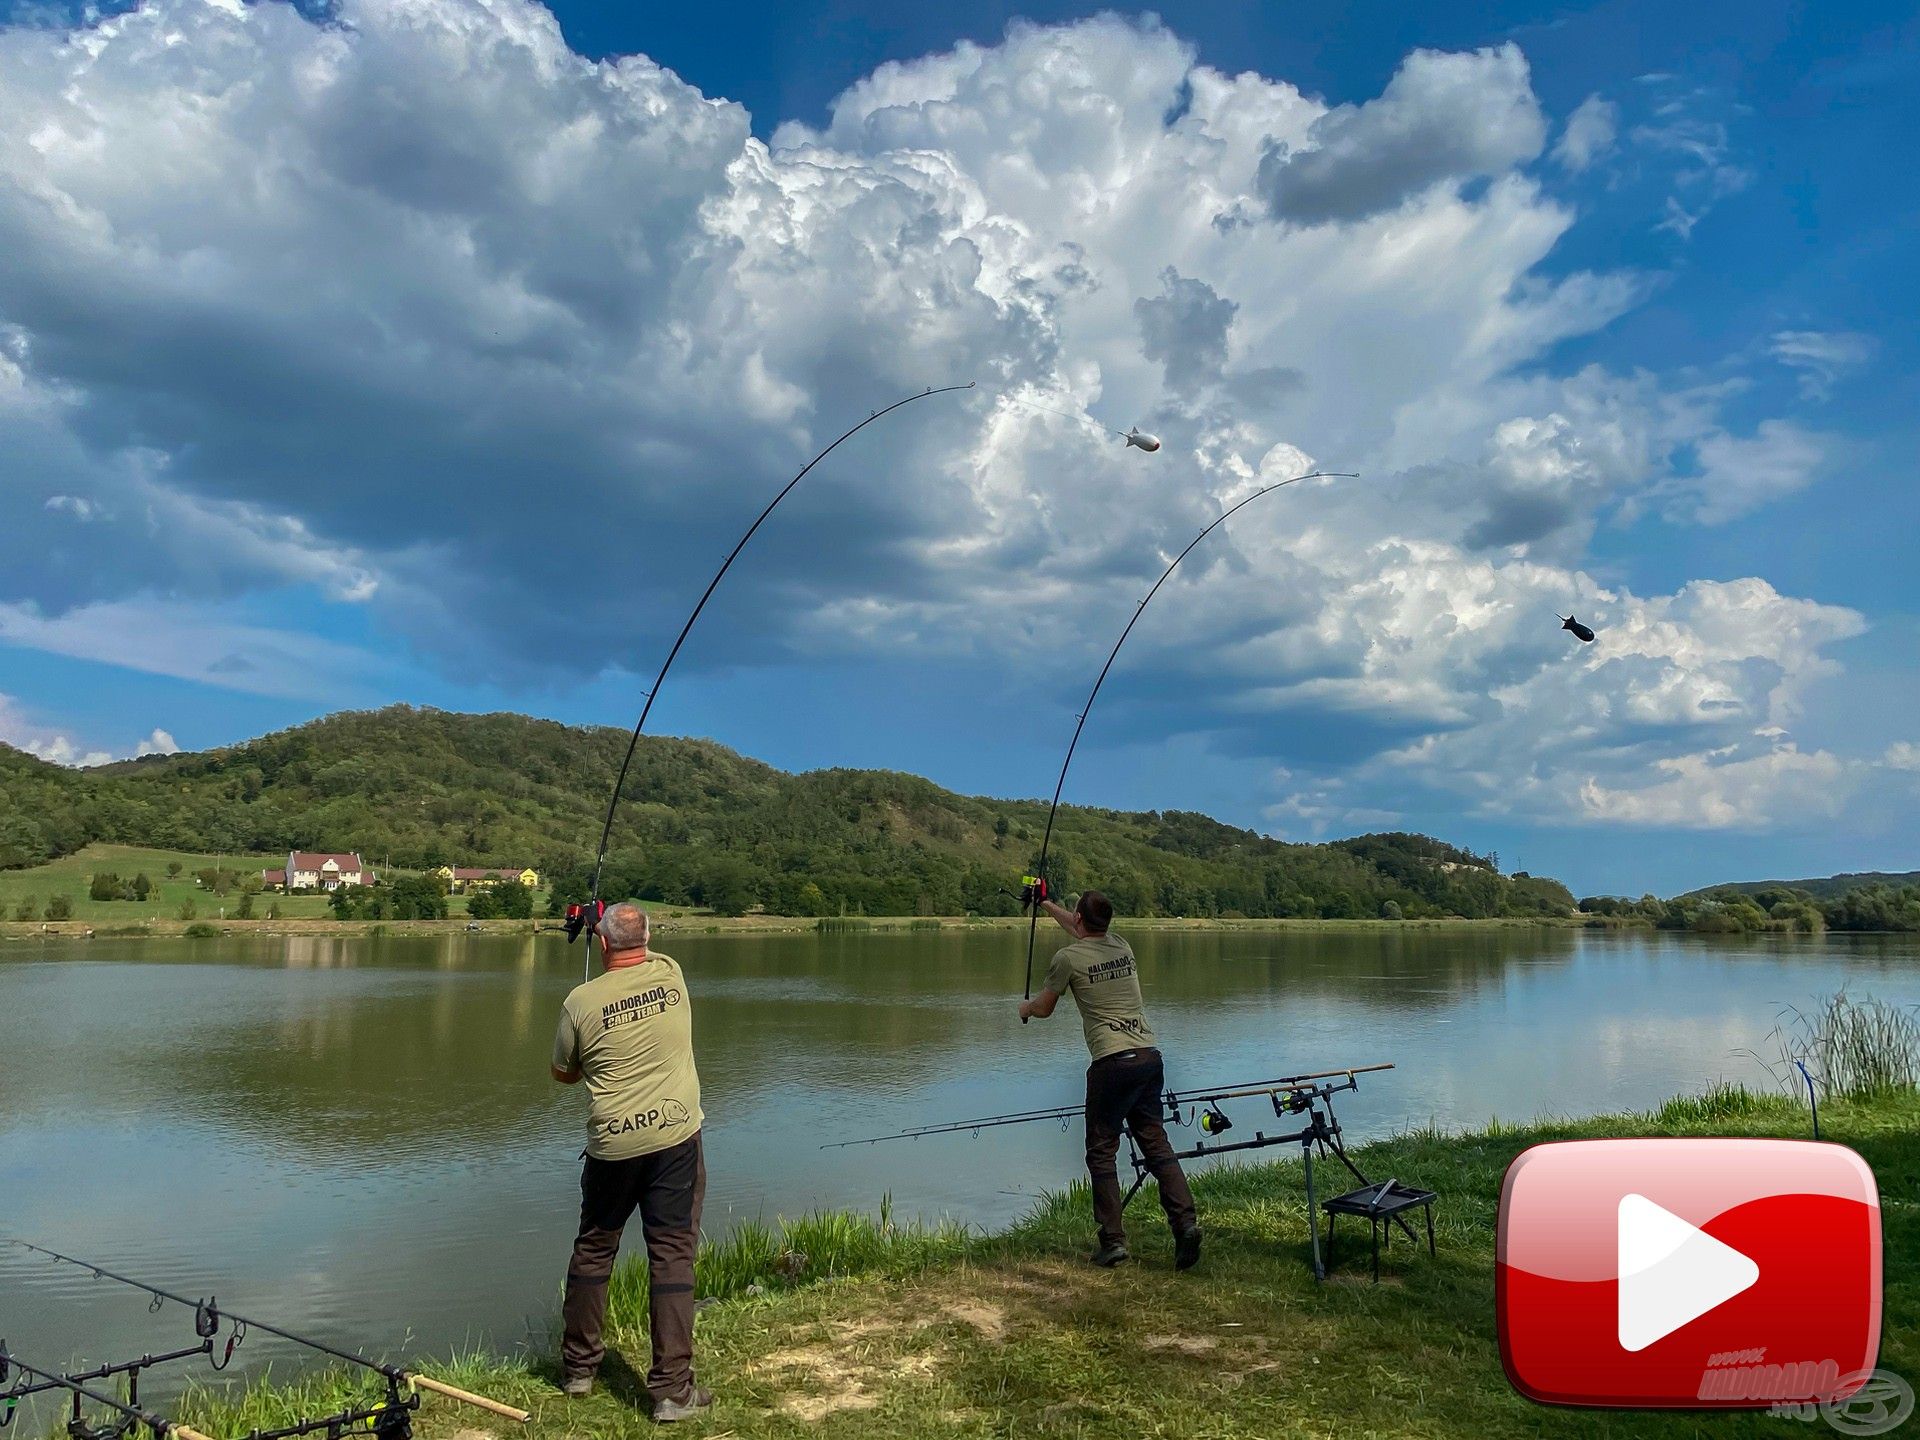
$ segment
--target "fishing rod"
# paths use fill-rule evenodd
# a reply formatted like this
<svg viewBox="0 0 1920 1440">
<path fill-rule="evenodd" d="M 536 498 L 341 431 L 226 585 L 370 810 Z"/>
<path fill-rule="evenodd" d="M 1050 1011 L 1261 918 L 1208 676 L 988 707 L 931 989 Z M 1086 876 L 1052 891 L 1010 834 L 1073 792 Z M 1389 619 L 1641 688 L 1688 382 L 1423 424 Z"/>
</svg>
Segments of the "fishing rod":
<svg viewBox="0 0 1920 1440">
<path fill-rule="evenodd" d="M 964 384 L 932 387 L 891 404 L 851 427 L 812 458 L 766 505 L 725 558 L 681 628 L 645 698 L 611 794 L 596 856 L 590 897 L 586 905 L 569 905 L 565 925 L 569 945 L 583 930 L 592 933 L 605 909 L 599 893 L 617 805 L 648 716 L 667 674 L 699 616 L 730 567 L 766 519 L 807 474 L 841 444 L 862 429 L 898 409 L 933 395 L 973 389 L 975 381 Z M 591 974 L 591 943 L 586 958 L 586 971 Z"/>
<path fill-rule="evenodd" d="M 343 1349 L 219 1307 L 215 1299 L 192 1299 L 82 1259 L 16 1238 L 5 1242 L 92 1273 L 93 1277 L 108 1279 L 150 1295 L 156 1303 L 173 1302 L 195 1311 L 196 1332 L 209 1341 L 223 1319 L 236 1328 L 226 1347 L 228 1359 L 248 1331 L 257 1330 L 330 1357 L 377 1373 L 394 1384 L 407 1383 L 525 1424 L 530 1413 L 461 1389 L 403 1367 L 375 1360 L 360 1352 Z"/>
<path fill-rule="evenodd" d="M 94 1388 L 85 1381 L 103 1377 L 102 1371 L 90 1372 L 84 1376 L 71 1376 L 37 1367 L 12 1354 L 0 1342 L 0 1385 L 6 1384 L 12 1371 L 19 1371 L 23 1381 L 0 1393 L 0 1401 L 5 1401 L 5 1417 L 0 1424 L 11 1424 L 16 1399 L 57 1388 L 72 1396 L 73 1416 L 67 1427 L 70 1435 L 88 1440 L 115 1440 L 137 1425 L 145 1425 L 158 1440 L 170 1435 L 182 1440 L 211 1440 L 199 1431 L 139 1405 L 135 1395 L 123 1400 Z M 110 1408 L 123 1418 L 118 1426 L 87 1426 L 81 1414 L 83 1401 Z M 103 1373 L 116 1373 L 130 1367 L 111 1367 Z M 23 1383 L 37 1376 L 37 1383 Z"/>
<path fill-rule="evenodd" d="M 1056 783 L 1033 881 L 1027 886 L 1030 911 L 1029 942 L 1027 946 L 1025 996 L 1031 998 L 1031 973 L 1041 903 L 1046 897 L 1046 867 L 1051 837 L 1067 774 L 1089 713 L 1122 647 L 1148 605 L 1186 556 L 1231 516 L 1255 500 L 1280 489 L 1313 478 L 1359 478 L 1350 472 L 1326 472 L 1314 471 L 1257 489 L 1231 506 L 1206 526 L 1170 563 L 1132 615 L 1102 667 L 1079 716 Z"/>
<path fill-rule="evenodd" d="M 1314 1082 L 1394 1069 L 1394 1063 L 1379 1064 L 1290 1076 L 1229 1087 L 1165 1092 L 1161 1098 L 1170 1118 L 1178 1124 L 1180 1108 L 1235 1098 L 1316 1089 Z M 1084 1113 L 1084 1105 L 1070 1105 L 1020 1112 L 1014 1112 L 909 1129 L 897 1133 L 821 1145 L 819 1149 L 840 1148 L 950 1133 L 960 1133 L 1050 1120 L 1068 1122 Z"/>
</svg>

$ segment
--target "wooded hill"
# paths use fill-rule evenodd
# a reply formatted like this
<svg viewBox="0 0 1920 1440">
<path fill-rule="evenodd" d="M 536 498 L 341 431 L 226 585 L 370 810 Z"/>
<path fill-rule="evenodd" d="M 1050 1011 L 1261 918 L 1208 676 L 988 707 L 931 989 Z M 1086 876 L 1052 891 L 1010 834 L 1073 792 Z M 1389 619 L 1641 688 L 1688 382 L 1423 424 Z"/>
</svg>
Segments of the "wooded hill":
<svg viewBox="0 0 1920 1440">
<path fill-rule="evenodd" d="M 1835 900 L 1853 891 L 1879 887 L 1895 890 L 1920 886 L 1920 871 L 1844 873 L 1823 878 L 1737 882 L 1715 885 L 1689 892 L 1680 899 L 1706 898 L 1730 894 L 1758 895 L 1769 892 L 1800 892 L 1820 901 Z"/>
<path fill-rule="evenodd" d="M 508 714 L 473 715 L 395 707 L 333 716 L 231 747 L 67 771 L 0 745 L 0 867 L 38 864 L 95 840 L 186 851 L 283 855 L 289 848 L 359 851 L 371 865 L 420 868 L 443 863 L 537 866 L 560 897 L 583 894 L 608 790 L 629 734 Z M 790 775 L 706 741 L 642 737 L 616 825 L 607 894 L 799 915 L 1013 913 L 1020 874 L 1034 863 L 1046 817 L 1044 801 L 961 797 L 911 774 L 837 769 Z M 1490 860 L 1423 836 L 1390 833 L 1315 845 L 1286 844 L 1188 812 L 1130 812 L 1063 806 L 1048 869 L 1057 891 L 1098 884 L 1123 913 L 1254 917 L 1495 916 L 1569 913 L 1574 899 L 1557 881 L 1498 874 Z"/>
</svg>

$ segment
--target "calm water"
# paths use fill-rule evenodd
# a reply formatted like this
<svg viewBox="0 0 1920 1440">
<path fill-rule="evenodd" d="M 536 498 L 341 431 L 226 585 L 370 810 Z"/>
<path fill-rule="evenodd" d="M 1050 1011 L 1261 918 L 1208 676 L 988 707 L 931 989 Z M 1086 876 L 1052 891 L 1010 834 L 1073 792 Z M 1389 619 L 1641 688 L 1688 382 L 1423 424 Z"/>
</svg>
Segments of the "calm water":
<svg viewBox="0 0 1920 1440">
<path fill-rule="evenodd" d="M 550 1318 L 575 1220 L 585 1098 L 548 1080 L 547 1056 L 559 1000 L 579 976 L 580 952 L 560 939 L 432 938 L 33 942 L 0 946 L 0 1233 L 30 1238 L 308 1332 L 395 1354 L 520 1341 Z M 1761 1046 L 1780 1009 L 1837 989 L 1920 1003 L 1920 945 L 1913 937 L 1739 942 L 1549 930 L 1144 935 L 1134 938 L 1173 1084 L 1195 1086 L 1393 1060 L 1339 1108 L 1350 1134 L 1644 1106 L 1722 1078 L 1765 1083 L 1744 1047 Z M 870 1209 L 889 1191 L 898 1211 L 999 1225 L 1080 1172 L 1078 1136 L 1047 1125 L 827 1152 L 821 1142 L 1078 1099 L 1084 1052 L 1071 1014 L 1022 1029 L 1015 1016 L 1025 938 L 1006 934 L 670 939 L 692 985 L 708 1122 L 708 1227 L 838 1205 Z M 0 1246 L 0 1335 L 29 1358 L 96 1361 L 190 1342 L 184 1310 L 151 1315 L 133 1294 Z M 255 1368 L 293 1353 L 255 1335 L 240 1353 Z"/>
</svg>

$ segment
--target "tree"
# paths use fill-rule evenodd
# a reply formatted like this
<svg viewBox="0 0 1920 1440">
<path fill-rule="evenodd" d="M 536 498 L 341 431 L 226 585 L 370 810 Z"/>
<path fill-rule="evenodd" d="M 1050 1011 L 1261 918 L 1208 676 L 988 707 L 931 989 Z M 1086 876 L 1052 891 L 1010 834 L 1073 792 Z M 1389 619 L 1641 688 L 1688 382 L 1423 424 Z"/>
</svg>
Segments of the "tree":
<svg viewBox="0 0 1920 1440">
<path fill-rule="evenodd" d="M 502 913 L 498 900 L 490 887 L 478 886 L 469 893 L 467 903 L 467 915 L 473 920 L 483 920 L 495 918 Z"/>
<path fill-rule="evenodd" d="M 133 898 L 139 902 L 145 902 L 149 899 L 152 889 L 152 883 L 144 871 L 136 874 L 132 882 Z"/>
<path fill-rule="evenodd" d="M 177 860 L 168 862 L 166 872 L 169 879 L 177 879 L 183 871 L 183 863 Z"/>
<path fill-rule="evenodd" d="M 253 918 L 254 902 L 254 891 L 243 891 L 235 912 L 235 917 L 243 920 Z"/>
<path fill-rule="evenodd" d="M 47 903 L 45 914 L 48 921 L 64 921 L 72 918 L 72 903 L 68 896 L 62 894 L 51 897 Z"/>
<path fill-rule="evenodd" d="M 736 861 L 723 860 L 710 866 L 702 882 L 702 900 L 718 915 L 740 915 L 754 902 L 752 876 L 744 864 Z"/>
<path fill-rule="evenodd" d="M 492 895 L 498 913 L 506 918 L 524 920 L 532 918 L 534 894 L 528 887 L 517 879 L 503 881 L 492 887 Z"/>
<path fill-rule="evenodd" d="M 122 889 L 121 881 L 117 875 L 111 872 L 98 872 L 91 876 L 89 891 L 89 899 L 96 901 L 112 901 L 120 898 Z"/>
<path fill-rule="evenodd" d="M 1380 917 L 1384 920 L 1397 921 L 1403 919 L 1403 912 L 1401 906 L 1395 901 L 1390 899 L 1383 902 L 1380 912 Z"/>
<path fill-rule="evenodd" d="M 187 921 L 193 921 L 196 917 L 197 912 L 195 903 L 189 899 L 181 905 L 177 913 L 180 920 Z"/>
<path fill-rule="evenodd" d="M 13 918 L 17 921 L 30 921 L 36 918 L 37 910 L 36 898 L 30 894 L 22 898 L 15 907 Z"/>
</svg>

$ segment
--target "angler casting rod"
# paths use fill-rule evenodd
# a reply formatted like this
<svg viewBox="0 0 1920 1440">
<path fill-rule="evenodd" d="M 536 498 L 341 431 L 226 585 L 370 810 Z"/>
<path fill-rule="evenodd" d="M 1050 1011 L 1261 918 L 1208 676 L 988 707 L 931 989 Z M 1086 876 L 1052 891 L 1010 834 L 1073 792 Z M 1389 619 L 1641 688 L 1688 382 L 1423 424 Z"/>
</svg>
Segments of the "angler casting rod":
<svg viewBox="0 0 1920 1440">
<path fill-rule="evenodd" d="M 1161 1098 L 1170 1113 L 1183 1106 L 1285 1091 L 1314 1089 L 1311 1082 L 1394 1069 L 1392 1062 L 1284 1077 L 1218 1089 L 1166 1091 Z M 1015 1112 L 910 1129 L 885 1135 L 825 1144 L 818 1148 L 844 1148 L 940 1134 L 965 1132 L 1048 1120 L 1067 1121 L 1084 1114 L 1084 1105 L 1069 1105 L 1023 1112 Z"/>
<path fill-rule="evenodd" d="M 247 1330 L 258 1330 L 331 1357 L 376 1372 L 391 1381 L 409 1383 L 525 1424 L 530 1413 L 446 1384 L 402 1367 L 377 1361 L 359 1352 L 347 1350 L 220 1308 L 211 1300 L 191 1299 L 90 1262 L 16 1238 L 5 1242 L 92 1273 L 95 1277 L 109 1279 L 152 1296 L 157 1301 L 170 1301 L 196 1311 L 196 1316 L 209 1312 Z"/>
<path fill-rule="evenodd" d="M 817 454 L 773 497 L 729 552 L 684 623 L 648 692 L 612 791 L 597 851 L 587 918 L 576 925 L 577 912 L 569 914 L 568 941 L 598 922 L 603 869 L 618 802 L 648 716 L 667 674 L 699 616 L 732 564 L 767 518 L 810 471 L 842 443 L 862 429 L 898 409 L 933 395 L 973 389 L 975 381 L 964 384 L 929 388 L 880 409 L 847 430 Z M 587 969 L 590 974 L 592 948 L 589 944 Z"/>
<path fill-rule="evenodd" d="M 1060 770 L 1050 808 L 1035 875 L 1044 890 L 1051 835 L 1068 771 L 1087 718 L 1120 650 L 1150 602 L 1188 554 L 1237 511 L 1263 496 L 1301 481 L 1316 478 L 1359 478 L 1350 472 L 1324 472 L 1314 471 L 1263 487 L 1242 498 L 1207 525 L 1171 562 L 1136 609 L 1106 660 L 1078 717 L 1078 721 Z M 1029 937 L 1026 959 L 1025 997 L 1031 998 L 1031 974 L 1041 896 L 1031 902 Z"/>
</svg>

